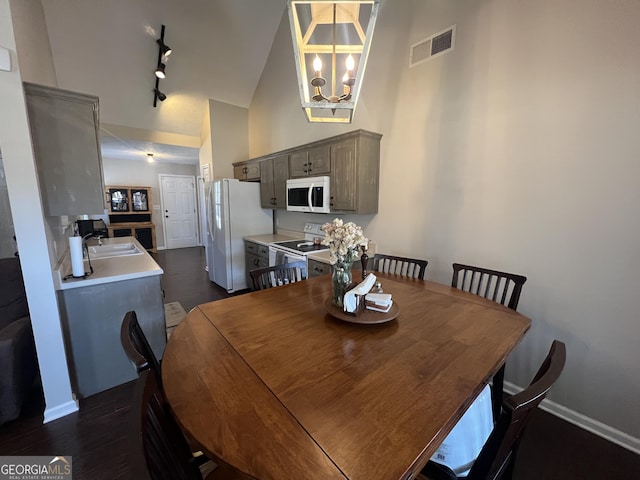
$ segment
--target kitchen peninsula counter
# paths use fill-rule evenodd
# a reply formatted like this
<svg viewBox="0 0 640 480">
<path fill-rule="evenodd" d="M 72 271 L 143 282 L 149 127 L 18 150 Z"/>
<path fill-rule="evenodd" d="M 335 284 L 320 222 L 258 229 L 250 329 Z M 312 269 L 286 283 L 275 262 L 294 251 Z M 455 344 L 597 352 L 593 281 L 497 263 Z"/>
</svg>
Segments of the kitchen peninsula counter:
<svg viewBox="0 0 640 480">
<path fill-rule="evenodd" d="M 134 244 L 141 253 L 90 259 L 95 273 L 85 279 L 77 278 L 62 280 L 71 270 L 68 251 L 54 271 L 62 327 L 73 391 L 81 399 L 136 379 L 136 372 L 123 350 L 120 339 L 120 331 L 124 315 L 129 311 L 135 311 L 139 322 L 156 356 L 162 358 L 166 344 L 166 328 L 161 280 L 163 270 L 133 236 L 102 239 L 103 245 Z M 97 241 L 91 240 L 89 247 L 98 245 Z M 85 260 L 85 272 L 89 263 Z M 95 253 L 104 256 L 106 252 Z"/>
<path fill-rule="evenodd" d="M 66 280 L 62 280 L 71 273 L 71 264 L 68 250 L 63 256 L 54 270 L 54 282 L 56 290 L 64 290 L 139 278 L 164 274 L 162 269 L 140 243 L 133 237 L 118 237 L 114 238 L 105 238 L 101 240 L 103 246 L 132 243 L 139 249 L 141 253 L 103 258 L 91 258 L 91 264 L 93 268 L 93 274 L 84 278 L 77 278 L 71 277 Z M 89 239 L 88 246 L 97 246 L 99 242 L 95 239 Z M 85 271 L 89 270 L 88 260 L 84 259 Z"/>
</svg>

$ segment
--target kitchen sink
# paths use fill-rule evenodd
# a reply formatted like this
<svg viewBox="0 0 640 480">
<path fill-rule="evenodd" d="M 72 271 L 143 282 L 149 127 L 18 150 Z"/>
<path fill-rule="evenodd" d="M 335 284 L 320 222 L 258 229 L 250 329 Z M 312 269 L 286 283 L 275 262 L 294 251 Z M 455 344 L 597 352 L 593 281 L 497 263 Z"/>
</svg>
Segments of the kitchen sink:
<svg viewBox="0 0 640 480">
<path fill-rule="evenodd" d="M 120 256 L 136 255 L 144 253 L 133 243 L 119 243 L 121 244 L 98 245 L 88 247 L 89 257 L 92 258 L 106 258 Z"/>
</svg>

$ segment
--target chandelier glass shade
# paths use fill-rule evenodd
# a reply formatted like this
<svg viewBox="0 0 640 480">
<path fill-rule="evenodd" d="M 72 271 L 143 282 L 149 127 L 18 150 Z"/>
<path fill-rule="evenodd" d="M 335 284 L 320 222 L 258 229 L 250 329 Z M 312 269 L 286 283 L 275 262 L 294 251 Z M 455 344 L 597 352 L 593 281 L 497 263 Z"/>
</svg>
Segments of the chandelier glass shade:
<svg viewBox="0 0 640 480">
<path fill-rule="evenodd" d="M 302 106 L 309 122 L 342 123 L 351 123 L 361 87 L 374 28 L 379 6 L 379 0 L 343 1 L 315 0 L 288 0 L 288 9 Z"/>
</svg>

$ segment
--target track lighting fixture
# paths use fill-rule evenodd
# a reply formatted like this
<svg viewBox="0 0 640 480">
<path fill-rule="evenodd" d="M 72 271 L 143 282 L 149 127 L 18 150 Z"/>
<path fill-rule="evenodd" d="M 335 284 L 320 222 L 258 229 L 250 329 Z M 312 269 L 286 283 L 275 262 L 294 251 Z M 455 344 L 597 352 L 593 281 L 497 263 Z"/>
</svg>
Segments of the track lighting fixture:
<svg viewBox="0 0 640 480">
<path fill-rule="evenodd" d="M 163 93 L 159 90 L 159 80 L 166 78 L 165 70 L 167 65 L 165 63 L 168 56 L 172 53 L 172 49 L 167 45 L 164 42 L 165 25 L 162 25 L 160 38 L 157 40 L 158 48 L 157 67 L 155 71 L 155 82 L 153 106 L 156 107 L 158 100 L 163 101 L 168 97 Z"/>
</svg>

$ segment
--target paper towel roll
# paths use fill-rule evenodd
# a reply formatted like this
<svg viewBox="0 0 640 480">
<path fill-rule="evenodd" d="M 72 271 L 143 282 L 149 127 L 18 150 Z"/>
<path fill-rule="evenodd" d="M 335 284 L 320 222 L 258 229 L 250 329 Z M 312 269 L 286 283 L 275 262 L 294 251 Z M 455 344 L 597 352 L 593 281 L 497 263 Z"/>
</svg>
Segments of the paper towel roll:
<svg viewBox="0 0 640 480">
<path fill-rule="evenodd" d="M 71 260 L 72 270 L 72 275 L 75 277 L 81 277 L 85 275 L 83 256 L 82 245 L 82 238 L 79 236 L 73 236 L 69 238 L 69 248 Z"/>
</svg>

